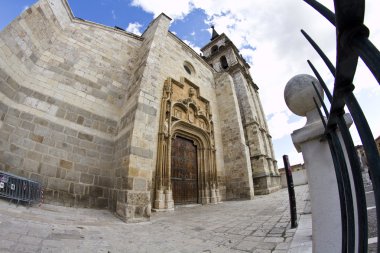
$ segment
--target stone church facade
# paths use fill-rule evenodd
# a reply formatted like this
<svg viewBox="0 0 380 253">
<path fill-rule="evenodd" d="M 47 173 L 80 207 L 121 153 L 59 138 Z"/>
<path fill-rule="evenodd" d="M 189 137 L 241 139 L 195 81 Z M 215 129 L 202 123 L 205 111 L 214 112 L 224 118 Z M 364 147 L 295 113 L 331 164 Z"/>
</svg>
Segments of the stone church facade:
<svg viewBox="0 0 380 253">
<path fill-rule="evenodd" d="M 107 208 L 129 223 L 149 219 L 152 210 L 172 210 L 176 204 L 198 203 L 205 204 L 237 199 L 252 199 L 255 194 L 267 194 L 280 188 L 280 180 L 271 140 L 256 85 L 249 74 L 249 66 L 239 54 L 238 50 L 225 34 L 218 35 L 213 29 L 212 40 L 202 48 L 203 56 L 199 55 L 177 37 L 169 31 L 170 18 L 163 14 L 154 19 L 141 37 L 116 28 L 108 27 L 74 17 L 66 0 L 40 0 L 0 32 L 0 169 L 41 182 L 44 187 L 45 202 L 74 206 Z"/>
</svg>

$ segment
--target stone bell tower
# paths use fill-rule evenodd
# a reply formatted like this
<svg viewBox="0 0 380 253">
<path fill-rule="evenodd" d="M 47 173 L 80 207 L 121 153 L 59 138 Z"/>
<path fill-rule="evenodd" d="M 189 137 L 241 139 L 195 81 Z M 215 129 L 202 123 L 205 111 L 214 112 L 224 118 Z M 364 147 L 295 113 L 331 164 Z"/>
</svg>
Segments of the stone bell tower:
<svg viewBox="0 0 380 253">
<path fill-rule="evenodd" d="M 253 81 L 249 71 L 250 67 L 231 40 L 223 33 L 219 35 L 212 25 L 212 34 L 211 41 L 201 49 L 204 58 L 214 69 L 217 73 L 228 73 L 232 78 L 236 96 L 239 104 L 240 115 L 244 133 L 245 143 L 248 147 L 255 194 L 267 194 L 280 189 L 280 179 L 277 166 L 277 162 L 275 159 L 271 137 L 269 133 L 267 123 L 258 92 L 258 87 Z"/>
</svg>

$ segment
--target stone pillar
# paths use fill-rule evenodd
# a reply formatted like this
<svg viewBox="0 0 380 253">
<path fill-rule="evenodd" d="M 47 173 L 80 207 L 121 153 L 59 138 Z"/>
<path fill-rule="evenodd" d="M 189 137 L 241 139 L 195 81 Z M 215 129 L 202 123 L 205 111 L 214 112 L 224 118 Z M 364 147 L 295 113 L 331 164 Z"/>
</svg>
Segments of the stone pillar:
<svg viewBox="0 0 380 253">
<path fill-rule="evenodd" d="M 254 195 L 251 164 L 250 160 L 248 147 L 246 146 L 242 121 L 240 112 L 238 108 L 238 101 L 233 84 L 233 81 L 230 75 L 226 73 L 215 73 L 216 86 L 217 84 L 216 91 L 220 120 L 221 124 L 222 140 L 224 155 L 224 163 L 226 174 L 226 199 L 253 199 Z"/>
<path fill-rule="evenodd" d="M 286 85 L 284 95 L 286 103 L 290 110 L 299 116 L 306 116 L 307 122 L 305 126 L 294 131 L 291 136 L 294 144 L 298 152 L 302 152 L 305 167 L 308 175 L 312 212 L 312 226 L 313 248 L 313 253 L 336 252 L 341 252 L 341 226 L 340 205 L 337 182 L 334 167 L 330 150 L 327 140 L 323 139 L 324 128 L 316 107 L 312 98 L 317 96 L 311 82 L 313 82 L 318 86 L 320 94 L 324 93 L 317 80 L 313 77 L 308 75 L 297 75 L 290 80 Z"/>
<path fill-rule="evenodd" d="M 170 24 L 170 18 L 161 13 L 149 26 L 143 34 L 144 42 L 140 49 L 139 63 L 137 63 L 135 86 L 139 88 L 136 94 L 137 99 L 135 115 L 131 124 L 132 133 L 129 141 L 130 145 L 129 152 L 122 158 L 125 164 L 122 172 L 125 177 L 126 183 L 122 185 L 125 189 L 118 191 L 117 206 L 116 212 L 123 221 L 132 222 L 146 221 L 150 219 L 151 209 L 151 199 L 152 177 L 154 170 L 155 172 L 156 152 L 158 139 L 152 137 L 152 133 L 158 132 L 158 122 L 160 103 L 159 97 L 151 94 L 159 94 L 163 87 L 164 81 L 160 75 L 160 66 L 161 52 L 164 50 L 165 40 Z M 171 209 L 171 191 L 164 191 L 164 206 Z M 158 202 L 152 203 L 162 207 L 162 202 Z M 157 197 L 162 200 L 162 194 Z"/>
<path fill-rule="evenodd" d="M 237 96 L 245 135 L 245 140 L 249 150 L 254 188 L 254 191 L 256 195 L 268 194 L 280 189 L 280 181 L 274 161 L 274 156 L 270 149 L 271 141 L 266 122 L 264 112 L 261 105 L 258 92 L 247 80 L 242 70 L 238 69 L 232 73 L 235 91 Z"/>
</svg>

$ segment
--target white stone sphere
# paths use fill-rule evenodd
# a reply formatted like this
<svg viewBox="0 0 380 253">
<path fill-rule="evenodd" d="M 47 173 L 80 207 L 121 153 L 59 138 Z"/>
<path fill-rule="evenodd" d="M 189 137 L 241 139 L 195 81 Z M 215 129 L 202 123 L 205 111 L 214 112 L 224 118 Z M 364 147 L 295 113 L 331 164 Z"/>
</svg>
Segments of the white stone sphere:
<svg viewBox="0 0 380 253">
<path fill-rule="evenodd" d="M 295 114 L 299 116 L 306 116 L 307 113 L 316 109 L 315 103 L 313 98 L 314 96 L 319 106 L 320 107 L 319 99 L 312 84 L 312 81 L 316 85 L 317 89 L 321 95 L 323 100 L 323 90 L 317 79 L 312 76 L 305 74 L 301 74 L 295 76 L 289 80 L 285 87 L 284 94 L 285 101 L 289 109 Z"/>
</svg>

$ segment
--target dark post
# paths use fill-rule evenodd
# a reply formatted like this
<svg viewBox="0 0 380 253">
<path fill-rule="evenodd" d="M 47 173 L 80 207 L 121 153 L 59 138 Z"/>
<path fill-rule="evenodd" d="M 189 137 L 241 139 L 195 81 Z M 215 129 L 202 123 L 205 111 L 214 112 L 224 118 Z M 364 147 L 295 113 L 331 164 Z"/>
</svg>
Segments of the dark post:
<svg viewBox="0 0 380 253">
<path fill-rule="evenodd" d="M 291 228 L 295 228 L 298 226 L 297 222 L 297 218 L 296 199 L 294 189 L 294 185 L 292 175 L 292 173 L 287 155 L 283 155 L 284 166 L 286 174 L 288 188 L 289 200 L 290 205 L 291 221 Z"/>
</svg>

